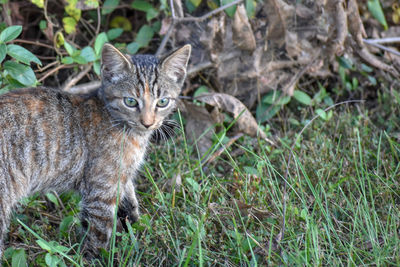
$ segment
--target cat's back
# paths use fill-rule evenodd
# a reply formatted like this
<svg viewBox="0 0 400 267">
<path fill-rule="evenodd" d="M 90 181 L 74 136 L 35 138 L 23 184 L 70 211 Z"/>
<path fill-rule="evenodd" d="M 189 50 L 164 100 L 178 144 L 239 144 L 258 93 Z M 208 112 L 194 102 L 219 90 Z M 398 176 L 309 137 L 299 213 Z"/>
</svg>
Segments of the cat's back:
<svg viewBox="0 0 400 267">
<path fill-rule="evenodd" d="M 22 196 L 35 191 L 58 189 L 68 189 L 73 186 L 74 178 L 82 174 L 86 151 L 85 141 L 82 130 L 75 114 L 76 108 L 71 97 L 58 91 L 42 88 L 29 88 L 27 89 L 16 90 L 0 96 L 0 174 L 2 182 L 7 182 L 6 186 L 18 196 Z"/>
</svg>

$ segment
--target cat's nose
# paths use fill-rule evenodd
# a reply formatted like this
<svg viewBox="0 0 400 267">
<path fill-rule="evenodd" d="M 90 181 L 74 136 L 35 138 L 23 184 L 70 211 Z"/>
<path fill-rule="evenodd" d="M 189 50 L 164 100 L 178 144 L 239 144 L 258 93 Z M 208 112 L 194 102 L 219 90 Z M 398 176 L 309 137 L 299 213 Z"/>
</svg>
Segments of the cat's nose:
<svg viewBox="0 0 400 267">
<path fill-rule="evenodd" d="M 146 128 L 148 128 L 154 124 L 154 122 L 149 122 L 141 121 L 142 125 Z"/>
</svg>

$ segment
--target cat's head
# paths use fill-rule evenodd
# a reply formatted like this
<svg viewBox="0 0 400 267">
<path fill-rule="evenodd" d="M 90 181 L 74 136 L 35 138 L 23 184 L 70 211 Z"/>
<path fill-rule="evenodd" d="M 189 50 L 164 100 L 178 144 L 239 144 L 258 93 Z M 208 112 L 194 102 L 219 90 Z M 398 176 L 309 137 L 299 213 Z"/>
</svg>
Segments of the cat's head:
<svg viewBox="0 0 400 267">
<path fill-rule="evenodd" d="M 112 117 L 115 123 L 122 123 L 134 129 L 137 133 L 151 131 L 157 129 L 161 126 L 163 121 L 174 109 L 176 105 L 176 99 L 179 94 L 187 72 L 187 66 L 191 51 L 191 45 L 186 45 L 160 60 L 154 56 L 150 55 L 144 55 L 128 56 L 123 54 L 113 46 L 109 44 L 105 44 L 102 51 L 102 64 L 101 68 L 102 86 L 99 93 Z"/>
</svg>

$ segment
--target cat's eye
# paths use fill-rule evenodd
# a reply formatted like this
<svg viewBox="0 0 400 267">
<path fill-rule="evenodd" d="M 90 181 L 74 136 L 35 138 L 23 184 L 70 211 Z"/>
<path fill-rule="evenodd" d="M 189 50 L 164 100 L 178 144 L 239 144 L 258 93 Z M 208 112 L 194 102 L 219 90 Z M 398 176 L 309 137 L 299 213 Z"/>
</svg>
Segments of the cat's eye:
<svg viewBox="0 0 400 267">
<path fill-rule="evenodd" d="M 135 98 L 129 97 L 124 97 L 124 104 L 129 107 L 131 108 L 136 107 L 138 106 L 138 102 Z"/>
<path fill-rule="evenodd" d="M 158 99 L 157 106 L 160 107 L 164 107 L 168 105 L 170 100 L 168 99 L 170 98 L 163 98 L 159 100 Z"/>
</svg>

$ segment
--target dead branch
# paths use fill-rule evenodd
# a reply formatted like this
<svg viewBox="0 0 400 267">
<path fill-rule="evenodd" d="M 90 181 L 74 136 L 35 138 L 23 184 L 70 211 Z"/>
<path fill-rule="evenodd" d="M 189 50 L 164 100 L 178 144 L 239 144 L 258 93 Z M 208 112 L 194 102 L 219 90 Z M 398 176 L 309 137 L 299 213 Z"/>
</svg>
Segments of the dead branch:
<svg viewBox="0 0 400 267">
<path fill-rule="evenodd" d="M 199 22 L 203 21 L 212 16 L 226 9 L 243 1 L 244 0 L 236 0 L 232 2 L 222 6 L 212 11 L 211 11 L 200 17 L 185 17 L 179 18 L 175 17 L 175 14 L 173 0 L 170 0 L 170 5 L 172 16 L 172 21 L 165 36 L 164 37 L 156 53 L 156 56 L 160 56 L 164 50 L 165 46 L 169 39 L 173 29 L 175 27 L 176 23 L 187 22 Z"/>
<path fill-rule="evenodd" d="M 76 86 L 72 86 L 69 90 L 70 93 L 79 94 L 87 94 L 97 89 L 101 86 L 101 81 L 94 81 L 87 83 L 78 85 Z"/>
<path fill-rule="evenodd" d="M 370 44 L 375 43 L 373 44 L 379 43 L 377 44 L 386 43 L 395 43 L 400 42 L 400 37 L 389 37 L 391 38 L 386 38 L 370 39 L 363 39 L 363 41 L 368 43 Z"/>
<path fill-rule="evenodd" d="M 54 61 L 54 62 L 48 64 L 42 68 L 43 67 L 38 66 L 38 70 L 34 72 L 42 72 L 55 65 L 59 64 L 59 63 L 58 61 Z"/>
<path fill-rule="evenodd" d="M 364 43 L 365 43 L 372 46 L 379 48 L 390 53 L 394 54 L 398 56 L 400 56 L 400 52 L 391 48 L 384 46 L 377 42 L 370 42 L 370 40 L 363 39 Z"/>
<path fill-rule="evenodd" d="M 340 55 L 343 53 L 344 49 L 344 42 L 345 42 L 348 31 L 347 18 L 346 13 L 344 9 L 344 5 L 343 0 L 341 0 L 336 2 L 336 30 L 337 30 L 336 34 L 336 38 L 334 41 L 333 47 L 333 51 L 335 55 Z"/>
<path fill-rule="evenodd" d="M 16 39 L 14 40 L 13 41 L 13 42 L 29 44 L 33 45 L 40 46 L 51 49 L 54 49 L 54 47 L 50 45 L 37 41 L 33 41 L 21 39 Z"/>
<path fill-rule="evenodd" d="M 52 69 L 43 75 L 38 81 L 38 82 L 42 82 L 43 81 L 48 77 L 57 72 L 61 69 L 66 68 L 71 68 L 75 66 L 76 65 L 60 65 Z"/>
<path fill-rule="evenodd" d="M 244 135 L 244 133 L 238 133 L 238 134 L 234 136 L 228 141 L 226 145 L 221 145 L 221 148 L 220 148 L 210 157 L 203 162 L 203 167 L 212 162 L 226 150 L 238 139 Z"/>
<path fill-rule="evenodd" d="M 62 90 L 65 91 L 69 91 L 71 87 L 75 85 L 78 82 L 90 71 L 92 67 L 92 63 L 90 63 L 83 69 L 85 70 L 80 71 L 77 75 L 67 80 L 62 87 Z"/>
<path fill-rule="evenodd" d="M 361 50 L 359 47 L 355 47 L 355 49 L 358 55 L 364 60 L 368 63 L 375 67 L 379 69 L 381 69 L 390 73 L 397 77 L 399 75 L 396 69 L 393 67 L 385 63 L 380 60 L 375 56 L 369 52 L 369 51 L 366 47 L 362 47 Z"/>
</svg>

